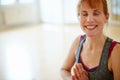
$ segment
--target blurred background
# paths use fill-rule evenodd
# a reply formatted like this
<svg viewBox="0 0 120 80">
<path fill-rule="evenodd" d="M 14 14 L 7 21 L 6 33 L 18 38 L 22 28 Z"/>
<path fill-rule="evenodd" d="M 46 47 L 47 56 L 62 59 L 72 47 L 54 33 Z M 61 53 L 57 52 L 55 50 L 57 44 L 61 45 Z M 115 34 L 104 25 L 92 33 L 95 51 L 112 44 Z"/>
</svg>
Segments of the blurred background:
<svg viewBox="0 0 120 80">
<path fill-rule="evenodd" d="M 81 34 L 84 34 L 81 30 L 79 26 L 79 22 L 77 16 L 77 10 L 76 6 L 78 2 L 78 0 L 0 0 L 0 80 L 62 80 L 60 76 L 60 67 L 62 64 L 65 58 L 74 39 Z M 106 35 L 115 40 L 119 42 L 120 42 L 120 9 L 119 11 L 120 5 L 117 3 L 120 3 L 120 0 L 108 0 L 108 6 L 110 14 L 110 18 L 108 23 L 105 27 L 104 31 Z"/>
</svg>

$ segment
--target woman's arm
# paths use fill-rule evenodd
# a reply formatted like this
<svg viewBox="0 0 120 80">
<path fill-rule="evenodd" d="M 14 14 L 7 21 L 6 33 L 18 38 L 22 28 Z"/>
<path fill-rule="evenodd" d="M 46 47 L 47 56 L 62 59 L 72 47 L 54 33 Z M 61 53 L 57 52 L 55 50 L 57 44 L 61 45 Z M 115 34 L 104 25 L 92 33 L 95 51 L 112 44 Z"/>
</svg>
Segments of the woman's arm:
<svg viewBox="0 0 120 80">
<path fill-rule="evenodd" d="M 111 65 L 114 77 L 114 80 L 120 80 L 120 44 L 117 44 L 113 50 L 111 56 Z"/>
<path fill-rule="evenodd" d="M 77 48 L 79 44 L 80 38 L 80 36 L 78 36 L 74 41 L 70 49 L 68 56 L 67 56 L 65 61 L 64 62 L 64 63 L 61 68 L 61 75 L 63 79 L 64 80 L 71 80 L 72 76 L 71 78 L 71 70 L 75 62 L 76 58 L 76 54 L 75 53 Z"/>
</svg>

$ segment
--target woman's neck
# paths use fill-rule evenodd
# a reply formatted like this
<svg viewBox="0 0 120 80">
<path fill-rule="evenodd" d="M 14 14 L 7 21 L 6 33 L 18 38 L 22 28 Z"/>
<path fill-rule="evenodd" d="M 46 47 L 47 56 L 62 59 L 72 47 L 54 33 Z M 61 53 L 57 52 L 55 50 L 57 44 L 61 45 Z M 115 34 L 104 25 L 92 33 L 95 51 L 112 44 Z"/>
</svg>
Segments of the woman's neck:
<svg viewBox="0 0 120 80">
<path fill-rule="evenodd" d="M 89 37 L 87 35 L 86 39 L 85 43 L 84 43 L 86 48 L 89 49 L 94 49 L 100 47 L 102 48 L 103 47 L 107 37 L 105 36 L 101 36 Z"/>
</svg>

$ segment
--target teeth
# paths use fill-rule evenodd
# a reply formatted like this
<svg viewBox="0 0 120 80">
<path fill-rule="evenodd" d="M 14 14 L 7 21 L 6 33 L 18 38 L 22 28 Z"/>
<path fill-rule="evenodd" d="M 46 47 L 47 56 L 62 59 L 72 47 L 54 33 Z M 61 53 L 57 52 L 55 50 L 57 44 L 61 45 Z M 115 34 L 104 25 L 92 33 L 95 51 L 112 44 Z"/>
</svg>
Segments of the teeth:
<svg viewBox="0 0 120 80">
<path fill-rule="evenodd" d="M 95 26 L 87 26 L 87 28 L 92 28 L 90 29 L 97 27 Z"/>
</svg>

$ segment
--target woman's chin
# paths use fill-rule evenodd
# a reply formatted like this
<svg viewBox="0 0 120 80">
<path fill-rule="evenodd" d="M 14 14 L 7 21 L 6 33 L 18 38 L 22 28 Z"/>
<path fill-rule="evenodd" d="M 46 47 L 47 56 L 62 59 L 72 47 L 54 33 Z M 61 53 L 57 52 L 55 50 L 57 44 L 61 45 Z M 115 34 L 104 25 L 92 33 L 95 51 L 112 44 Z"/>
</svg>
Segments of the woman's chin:
<svg viewBox="0 0 120 80">
<path fill-rule="evenodd" d="M 94 37 L 98 35 L 94 34 L 86 34 L 86 36 L 90 37 Z"/>
</svg>

